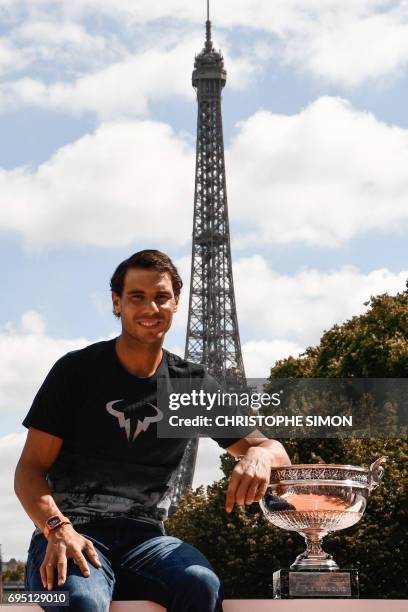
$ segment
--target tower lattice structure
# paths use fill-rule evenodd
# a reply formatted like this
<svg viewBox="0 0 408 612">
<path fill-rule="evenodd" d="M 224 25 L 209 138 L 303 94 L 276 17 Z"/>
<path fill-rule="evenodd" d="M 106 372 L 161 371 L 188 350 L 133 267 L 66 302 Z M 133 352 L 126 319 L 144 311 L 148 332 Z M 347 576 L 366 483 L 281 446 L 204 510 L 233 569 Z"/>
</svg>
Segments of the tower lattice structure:
<svg viewBox="0 0 408 612">
<path fill-rule="evenodd" d="M 211 37 L 211 25 L 207 1 L 206 38 L 204 48 L 195 59 L 192 83 L 197 95 L 198 110 L 197 121 L 196 166 L 191 275 L 188 321 L 185 350 L 185 359 L 205 365 L 208 372 L 229 389 L 246 388 L 246 382 L 240 342 L 233 281 L 228 212 L 221 105 L 222 91 L 226 83 L 226 73 L 222 54 L 214 49 Z M 192 483 L 199 440 L 191 440 L 188 445 L 178 472 L 174 488 L 173 503 L 174 505 Z"/>
</svg>

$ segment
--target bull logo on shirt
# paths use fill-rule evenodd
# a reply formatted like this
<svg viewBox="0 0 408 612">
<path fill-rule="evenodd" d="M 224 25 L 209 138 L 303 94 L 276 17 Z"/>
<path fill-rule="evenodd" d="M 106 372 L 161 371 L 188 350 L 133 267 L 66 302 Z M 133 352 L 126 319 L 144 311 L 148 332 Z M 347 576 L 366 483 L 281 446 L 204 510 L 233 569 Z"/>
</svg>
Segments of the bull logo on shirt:
<svg viewBox="0 0 408 612">
<path fill-rule="evenodd" d="M 133 403 L 123 406 L 116 405 L 126 400 L 115 400 L 107 403 L 106 408 L 107 412 L 118 419 L 119 426 L 125 430 L 127 440 L 132 442 L 143 432 L 147 431 L 150 425 L 159 421 L 163 418 L 163 413 L 158 407 L 151 403 L 145 401 Z"/>
</svg>

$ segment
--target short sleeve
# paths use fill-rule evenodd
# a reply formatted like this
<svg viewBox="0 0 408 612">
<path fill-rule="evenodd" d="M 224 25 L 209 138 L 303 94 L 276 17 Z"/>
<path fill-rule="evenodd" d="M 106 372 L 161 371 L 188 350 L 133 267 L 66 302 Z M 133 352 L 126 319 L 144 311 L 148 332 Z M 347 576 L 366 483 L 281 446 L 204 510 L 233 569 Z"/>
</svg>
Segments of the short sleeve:
<svg viewBox="0 0 408 612">
<path fill-rule="evenodd" d="M 67 409 L 69 406 L 69 386 L 68 382 L 69 370 L 69 353 L 57 361 L 48 374 L 36 395 L 29 411 L 22 423 L 24 427 L 28 428 L 32 427 L 65 440 L 68 433 L 68 428 Z"/>
<path fill-rule="evenodd" d="M 257 429 L 252 426 L 239 426 L 241 427 L 228 428 L 230 435 L 229 437 L 220 437 L 211 435 L 211 437 L 221 448 L 225 449 L 254 432 Z M 219 392 L 217 391 L 225 392 L 225 389 L 211 375 L 206 372 L 203 379 L 203 387 L 206 391 Z M 242 407 L 235 403 L 230 404 L 232 405 L 222 407 L 223 414 L 227 415 L 228 417 L 245 416 L 246 414 Z M 219 427 L 221 435 L 224 428 Z M 215 405 L 213 410 L 217 411 L 217 406 Z"/>
</svg>

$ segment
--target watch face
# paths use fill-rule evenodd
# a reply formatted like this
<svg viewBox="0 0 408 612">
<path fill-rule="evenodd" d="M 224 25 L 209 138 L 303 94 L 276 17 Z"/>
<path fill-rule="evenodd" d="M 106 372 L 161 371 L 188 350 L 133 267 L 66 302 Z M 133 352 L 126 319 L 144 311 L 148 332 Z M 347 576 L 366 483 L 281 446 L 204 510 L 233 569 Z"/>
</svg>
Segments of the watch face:
<svg viewBox="0 0 408 612">
<path fill-rule="evenodd" d="M 48 527 L 51 528 L 55 527 L 57 525 L 61 522 L 61 519 L 58 517 L 51 517 L 47 522 Z"/>
</svg>

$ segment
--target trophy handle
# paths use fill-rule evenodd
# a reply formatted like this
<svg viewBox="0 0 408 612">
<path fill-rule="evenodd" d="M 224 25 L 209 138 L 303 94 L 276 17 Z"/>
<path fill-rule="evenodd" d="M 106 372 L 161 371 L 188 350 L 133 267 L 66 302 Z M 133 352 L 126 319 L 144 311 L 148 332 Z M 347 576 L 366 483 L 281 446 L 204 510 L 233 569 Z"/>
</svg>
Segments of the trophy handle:
<svg viewBox="0 0 408 612">
<path fill-rule="evenodd" d="M 382 456 L 372 463 L 369 470 L 370 477 L 370 481 L 369 483 L 371 491 L 377 487 L 381 482 L 384 473 L 384 469 L 383 464 L 388 460 L 388 456 Z"/>
</svg>

